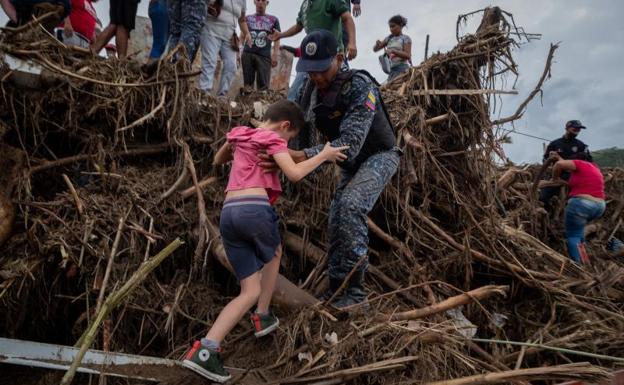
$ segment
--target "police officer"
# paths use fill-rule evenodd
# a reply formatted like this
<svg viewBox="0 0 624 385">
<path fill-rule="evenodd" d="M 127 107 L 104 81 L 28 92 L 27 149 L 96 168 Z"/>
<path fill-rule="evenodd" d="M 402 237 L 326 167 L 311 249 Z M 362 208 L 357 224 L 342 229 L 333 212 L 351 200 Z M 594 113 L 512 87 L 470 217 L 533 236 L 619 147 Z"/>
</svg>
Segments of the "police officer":
<svg viewBox="0 0 624 385">
<path fill-rule="evenodd" d="M 334 35 L 326 30 L 317 30 L 307 35 L 301 45 L 301 57 L 297 65 L 297 71 L 309 73 L 309 78 L 300 91 L 296 101 L 301 106 L 312 129 L 300 134 L 298 146 L 304 150 L 290 152 L 296 162 L 313 156 L 322 150 L 323 144 L 316 145 L 314 128 L 331 141 L 332 146 L 350 146 L 345 152 L 347 160 L 341 163 L 341 176 L 329 211 L 329 244 L 328 273 L 330 285 L 326 300 L 337 290 L 350 272 L 355 271 L 342 293 L 333 301 L 333 305 L 340 308 L 362 302 L 367 298 L 363 286 L 364 276 L 368 266 L 368 236 L 367 217 L 384 188 L 396 171 L 399 163 L 400 150 L 396 147 L 395 134 L 387 112 L 383 104 L 377 83 L 371 75 L 364 71 L 346 70 L 342 67 L 344 56 Z"/>
<path fill-rule="evenodd" d="M 578 120 L 569 120 L 565 126 L 565 134 L 560 138 L 553 141 L 548 145 L 543 157 L 543 161 L 545 162 L 550 158 L 554 158 L 556 161 L 562 159 L 567 160 L 577 153 L 582 152 L 586 152 L 589 154 L 588 146 L 577 138 L 577 137 L 581 129 L 587 128 Z M 556 186 L 554 187 L 545 187 L 540 190 L 540 199 L 544 204 L 546 208 L 550 207 L 550 200 L 555 196 L 559 194 L 560 186 Z M 561 178 L 568 181 L 569 173 L 564 173 Z"/>
</svg>

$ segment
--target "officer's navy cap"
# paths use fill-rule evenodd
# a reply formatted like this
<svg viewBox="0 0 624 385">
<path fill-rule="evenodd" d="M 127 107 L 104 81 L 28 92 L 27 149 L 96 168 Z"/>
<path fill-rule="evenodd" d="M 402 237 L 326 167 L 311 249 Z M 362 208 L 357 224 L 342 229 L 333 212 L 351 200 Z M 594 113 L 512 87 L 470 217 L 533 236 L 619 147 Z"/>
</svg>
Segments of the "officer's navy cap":
<svg viewBox="0 0 624 385">
<path fill-rule="evenodd" d="M 582 129 L 586 129 L 586 127 L 578 120 L 571 120 L 567 122 L 565 127 L 568 128 L 572 127 L 575 128 Z"/>
<path fill-rule="evenodd" d="M 301 56 L 296 67 L 297 72 L 324 72 L 329 68 L 334 58 L 338 52 L 338 42 L 334 35 L 330 32 L 325 30 L 316 30 L 308 34 L 301 43 Z"/>
</svg>

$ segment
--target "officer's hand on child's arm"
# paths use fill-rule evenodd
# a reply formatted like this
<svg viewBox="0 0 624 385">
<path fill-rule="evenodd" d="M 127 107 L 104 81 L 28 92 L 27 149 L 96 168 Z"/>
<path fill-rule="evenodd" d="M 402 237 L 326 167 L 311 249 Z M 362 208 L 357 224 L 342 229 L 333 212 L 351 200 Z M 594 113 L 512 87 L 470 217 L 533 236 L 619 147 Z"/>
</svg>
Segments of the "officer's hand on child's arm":
<svg viewBox="0 0 624 385">
<path fill-rule="evenodd" d="M 258 165 L 265 170 L 263 171 L 269 173 L 279 170 L 279 168 L 273 157 L 264 152 L 258 154 L 260 161 Z"/>
<path fill-rule="evenodd" d="M 341 162 L 347 159 L 347 156 L 342 152 L 349 148 L 349 146 L 332 147 L 330 142 L 327 142 L 321 152 L 321 155 L 325 155 L 326 161 L 331 162 Z"/>
</svg>

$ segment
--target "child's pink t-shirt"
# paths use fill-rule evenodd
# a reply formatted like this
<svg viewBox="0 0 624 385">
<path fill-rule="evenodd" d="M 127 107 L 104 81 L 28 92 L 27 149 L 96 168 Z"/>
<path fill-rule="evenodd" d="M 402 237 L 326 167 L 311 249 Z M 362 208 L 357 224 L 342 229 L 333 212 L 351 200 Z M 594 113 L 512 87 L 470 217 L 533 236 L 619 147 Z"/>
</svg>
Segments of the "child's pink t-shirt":
<svg viewBox="0 0 624 385">
<path fill-rule="evenodd" d="M 604 178 L 599 168 L 592 163 L 580 160 L 573 160 L 576 167 L 576 170 L 572 172 L 569 182 L 570 191 L 568 197 L 572 197 L 580 195 L 589 195 L 601 199 L 605 199 L 604 184 Z"/>
<path fill-rule="evenodd" d="M 277 171 L 269 172 L 259 166 L 260 159 L 258 155 L 265 152 L 269 155 L 273 155 L 279 153 L 288 152 L 287 144 L 286 140 L 273 131 L 260 128 L 255 129 L 250 127 L 240 126 L 232 129 L 226 136 L 227 140 L 233 147 L 233 160 L 226 191 L 239 190 L 249 188 L 265 188 L 270 201 L 274 202 L 282 191 L 278 173 Z"/>
</svg>

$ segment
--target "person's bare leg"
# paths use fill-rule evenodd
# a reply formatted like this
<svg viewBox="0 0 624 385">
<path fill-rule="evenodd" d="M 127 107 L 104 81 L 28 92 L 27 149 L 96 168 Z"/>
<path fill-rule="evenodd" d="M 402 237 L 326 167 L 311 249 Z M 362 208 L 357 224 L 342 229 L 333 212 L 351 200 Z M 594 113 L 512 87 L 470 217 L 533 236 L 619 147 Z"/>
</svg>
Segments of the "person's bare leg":
<svg viewBox="0 0 624 385">
<path fill-rule="evenodd" d="M 128 52 L 129 32 L 123 25 L 119 25 L 117 29 L 116 36 L 116 41 L 118 56 L 121 59 L 126 58 Z"/>
<path fill-rule="evenodd" d="M 261 291 L 257 306 L 257 313 L 264 314 L 268 313 L 271 300 L 276 284 L 277 277 L 278 277 L 282 251 L 281 244 L 276 253 L 276 254 L 272 260 L 264 266 L 261 272 Z"/>
<path fill-rule="evenodd" d="M 261 289 L 261 282 L 260 273 L 256 272 L 250 276 L 240 281 L 241 289 L 240 294 L 225 306 L 206 335 L 206 339 L 220 344 L 228 333 L 235 327 L 245 314 L 258 300 Z"/>
<path fill-rule="evenodd" d="M 11 0 L 0 0 L 0 5 L 6 14 L 9 18 L 9 19 L 15 23 L 17 22 L 17 13 L 15 8 L 11 2 Z"/>
<path fill-rule="evenodd" d="M 91 51 L 97 55 L 103 48 L 112 38 L 116 34 L 117 26 L 113 24 L 109 24 L 97 37 L 95 41 L 91 46 Z"/>
</svg>

